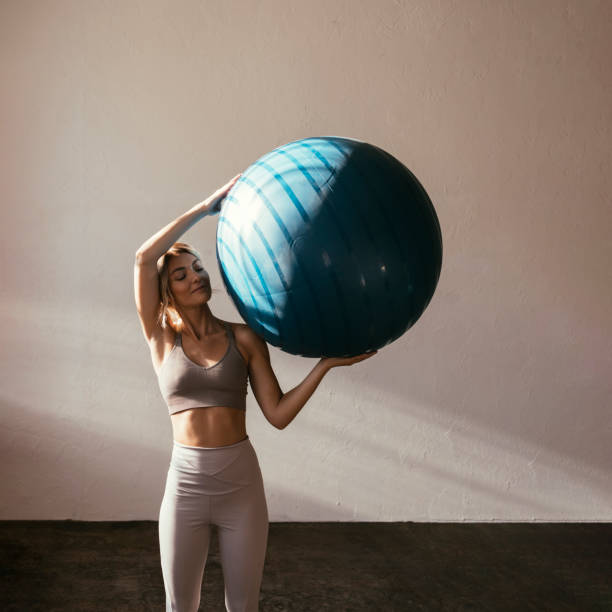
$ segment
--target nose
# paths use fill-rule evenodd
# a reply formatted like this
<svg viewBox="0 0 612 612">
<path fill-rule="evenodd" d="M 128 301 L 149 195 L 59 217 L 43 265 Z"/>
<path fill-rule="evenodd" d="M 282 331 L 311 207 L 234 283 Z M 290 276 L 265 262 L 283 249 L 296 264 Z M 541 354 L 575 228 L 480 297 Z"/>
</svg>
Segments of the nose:
<svg viewBox="0 0 612 612">
<path fill-rule="evenodd" d="M 198 286 L 202 285 L 206 286 L 208 282 L 208 278 L 204 275 L 200 273 L 196 272 L 194 272 L 191 280 L 192 288 L 193 289 L 197 288 Z"/>
</svg>

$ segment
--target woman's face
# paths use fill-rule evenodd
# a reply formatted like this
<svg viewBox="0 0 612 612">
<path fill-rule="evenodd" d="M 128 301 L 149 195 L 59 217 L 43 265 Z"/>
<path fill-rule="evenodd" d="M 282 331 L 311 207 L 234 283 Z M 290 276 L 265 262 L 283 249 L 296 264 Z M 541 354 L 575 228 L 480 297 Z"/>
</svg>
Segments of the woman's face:
<svg viewBox="0 0 612 612">
<path fill-rule="evenodd" d="M 172 257 L 168 267 L 169 271 L 169 285 L 175 300 L 178 305 L 191 306 L 204 303 L 210 299 L 211 295 L 210 279 L 208 274 L 201 264 L 200 260 L 190 253 L 182 253 Z"/>
</svg>

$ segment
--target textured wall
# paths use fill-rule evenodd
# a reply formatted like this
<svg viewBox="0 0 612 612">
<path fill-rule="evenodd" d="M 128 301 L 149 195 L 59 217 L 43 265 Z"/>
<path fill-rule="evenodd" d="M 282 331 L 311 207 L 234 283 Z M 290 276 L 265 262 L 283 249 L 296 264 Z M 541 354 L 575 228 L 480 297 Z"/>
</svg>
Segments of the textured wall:
<svg viewBox="0 0 612 612">
<path fill-rule="evenodd" d="M 172 442 L 172 430 L 135 312 L 132 269 L 134 251 L 146 238 L 276 146 L 305 136 L 340 135 L 372 142 L 398 157 L 419 177 L 436 206 L 445 242 L 440 284 L 428 309 L 411 331 L 368 361 L 331 371 L 293 423 L 281 432 L 269 426 L 249 390 L 247 429 L 260 458 L 272 520 L 446 521 L 479 520 L 611 520 L 611 259 L 612 3 L 592 1 L 382 1 L 82 2 L 9 0 L 0 3 L 1 146 L 1 404 L 0 519 L 157 519 Z M 215 218 L 207 218 L 183 236 L 203 250 L 216 289 L 210 306 L 218 317 L 239 320 L 222 286 L 214 256 Z M 285 391 L 298 384 L 316 362 L 271 350 L 273 366 Z"/>
</svg>

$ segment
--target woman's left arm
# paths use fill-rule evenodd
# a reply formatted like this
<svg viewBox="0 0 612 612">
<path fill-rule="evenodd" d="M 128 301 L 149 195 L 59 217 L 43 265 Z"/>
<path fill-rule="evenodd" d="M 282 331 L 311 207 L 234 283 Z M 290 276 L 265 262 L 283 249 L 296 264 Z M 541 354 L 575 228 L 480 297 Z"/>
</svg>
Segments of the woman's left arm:
<svg viewBox="0 0 612 612">
<path fill-rule="evenodd" d="M 352 364 L 373 356 L 377 351 L 348 358 L 321 358 L 301 383 L 286 393 L 283 393 L 271 366 L 269 352 L 266 342 L 246 325 L 243 329 L 246 343 L 249 348 L 249 376 L 253 392 L 265 416 L 270 423 L 279 429 L 284 429 L 296 416 L 314 392 L 327 372 L 333 367 Z"/>
</svg>

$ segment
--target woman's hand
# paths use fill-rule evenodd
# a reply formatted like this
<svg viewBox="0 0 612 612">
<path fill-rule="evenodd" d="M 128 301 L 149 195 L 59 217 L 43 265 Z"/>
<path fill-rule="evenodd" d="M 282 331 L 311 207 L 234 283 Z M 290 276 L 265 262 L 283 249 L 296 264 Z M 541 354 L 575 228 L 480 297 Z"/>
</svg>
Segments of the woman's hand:
<svg viewBox="0 0 612 612">
<path fill-rule="evenodd" d="M 198 205 L 200 210 L 207 215 L 214 215 L 220 213 L 221 203 L 231 189 L 240 177 L 242 173 L 239 173 L 227 183 L 227 184 L 220 188 Z"/>
<path fill-rule="evenodd" d="M 369 358 L 375 355 L 379 351 L 374 351 L 370 352 L 364 353 L 363 354 L 351 357 L 345 358 L 325 357 L 321 359 L 321 363 L 327 367 L 331 369 L 332 367 L 343 366 L 351 365 Z"/>
</svg>

